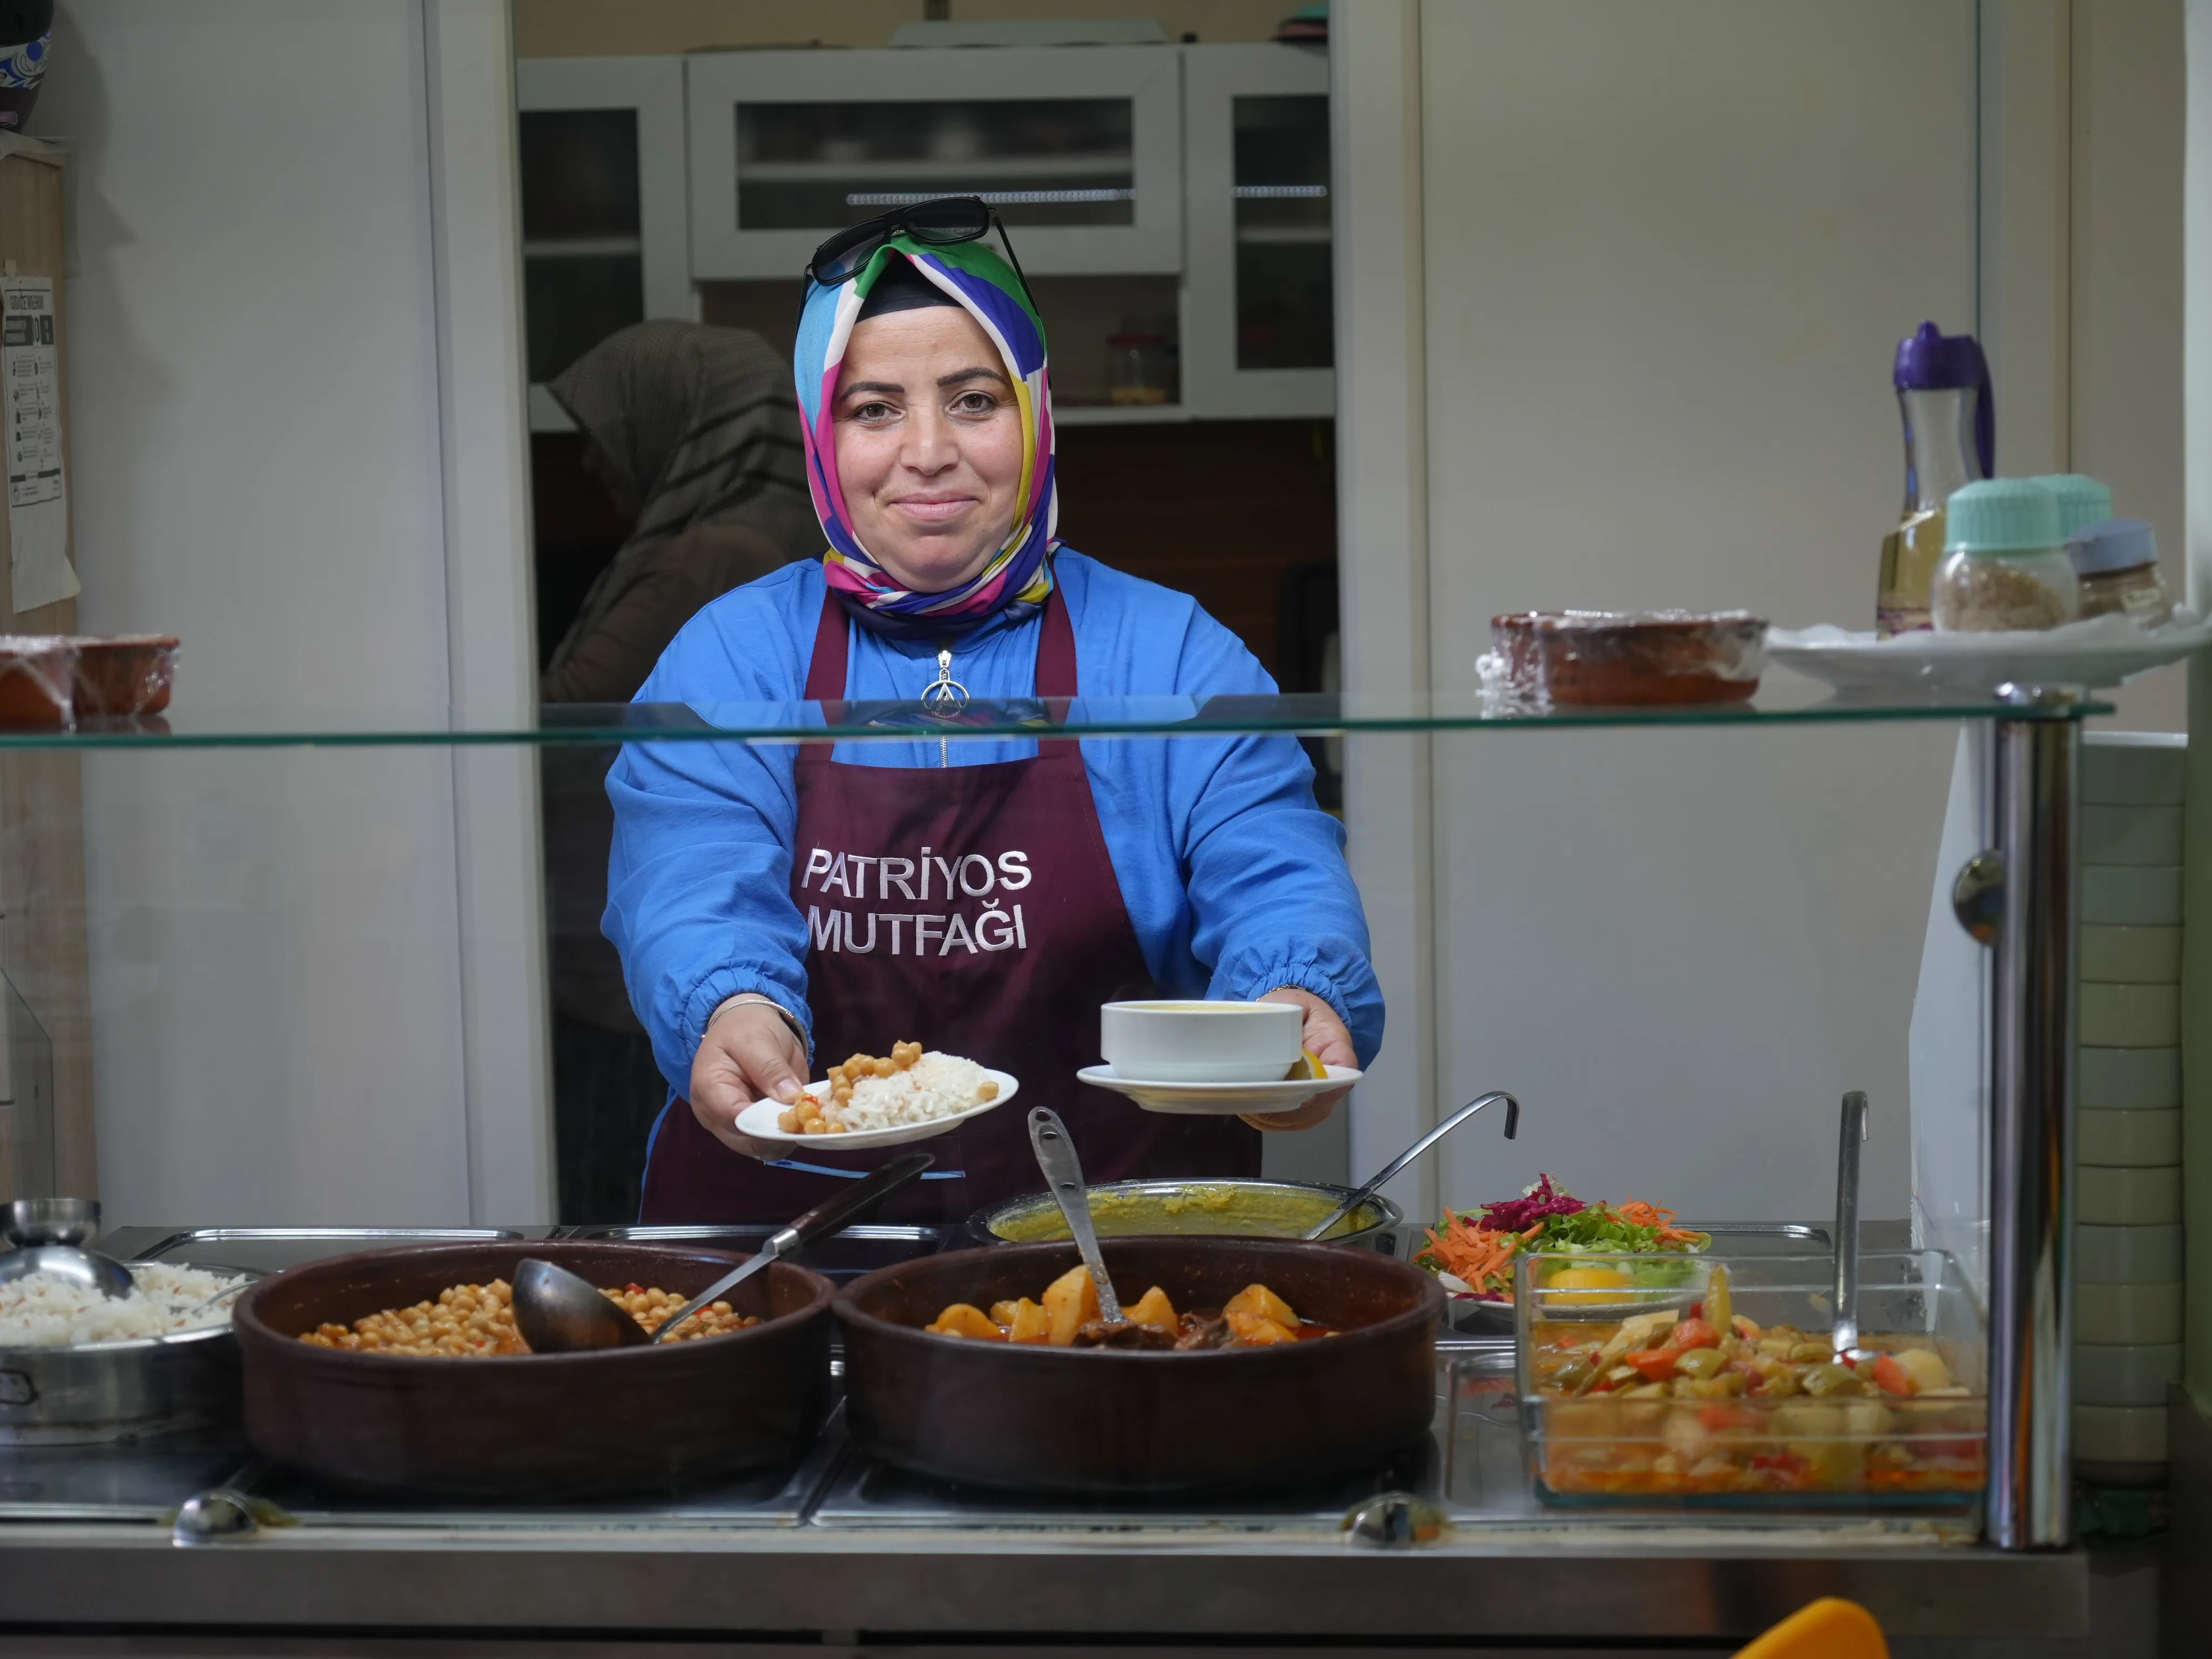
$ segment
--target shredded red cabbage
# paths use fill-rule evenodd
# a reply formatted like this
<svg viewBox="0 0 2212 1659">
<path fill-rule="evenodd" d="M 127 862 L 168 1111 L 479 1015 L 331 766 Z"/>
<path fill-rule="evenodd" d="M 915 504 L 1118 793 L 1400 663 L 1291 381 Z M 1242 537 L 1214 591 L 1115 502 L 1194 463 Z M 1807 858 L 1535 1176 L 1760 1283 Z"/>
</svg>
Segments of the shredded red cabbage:
<svg viewBox="0 0 2212 1659">
<path fill-rule="evenodd" d="M 1535 1188 L 1523 1197 L 1484 1205 L 1482 1216 L 1477 1224 L 1480 1231 L 1509 1231 L 1520 1234 L 1549 1217 L 1575 1215 L 1587 1207 L 1586 1204 L 1556 1186 L 1549 1174 L 1540 1174 Z"/>
</svg>

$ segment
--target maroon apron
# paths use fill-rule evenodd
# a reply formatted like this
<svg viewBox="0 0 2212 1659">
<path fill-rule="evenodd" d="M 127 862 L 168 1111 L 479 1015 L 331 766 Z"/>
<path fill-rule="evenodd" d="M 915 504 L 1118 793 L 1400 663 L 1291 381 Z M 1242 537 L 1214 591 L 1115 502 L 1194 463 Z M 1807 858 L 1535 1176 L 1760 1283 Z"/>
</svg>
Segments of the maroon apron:
<svg viewBox="0 0 2212 1659">
<path fill-rule="evenodd" d="M 1028 1109 L 1048 1104 L 1065 1119 L 1091 1180 L 1257 1175 L 1260 1134 L 1234 1118 L 1149 1114 L 1121 1096 L 1078 1083 L 1076 1071 L 1097 1060 L 1100 1004 L 1156 994 L 1108 853 L 1078 741 L 1041 740 L 1035 758 L 957 768 L 893 768 L 836 763 L 827 743 L 799 750 L 792 897 L 811 928 L 807 970 L 818 1073 L 855 1053 L 886 1054 L 895 1041 L 912 1040 L 1012 1074 L 1021 1085 L 1014 1103 L 921 1145 L 938 1158 L 935 1168 L 884 1206 L 878 1220 L 957 1223 L 983 1206 L 1044 1190 L 1027 1138 Z M 723 1147 L 679 1098 L 664 1114 L 654 1135 L 644 1183 L 641 1219 L 649 1223 L 783 1222 L 908 1147 L 834 1154 L 829 1138 L 804 1139 L 780 1163 L 767 1165 Z M 1043 611 L 1036 677 L 1040 698 L 1072 697 L 1078 689 L 1074 641 L 1063 599 L 1055 588 Z M 842 607 L 826 595 L 804 696 L 827 703 L 845 695 L 849 626 Z"/>
</svg>

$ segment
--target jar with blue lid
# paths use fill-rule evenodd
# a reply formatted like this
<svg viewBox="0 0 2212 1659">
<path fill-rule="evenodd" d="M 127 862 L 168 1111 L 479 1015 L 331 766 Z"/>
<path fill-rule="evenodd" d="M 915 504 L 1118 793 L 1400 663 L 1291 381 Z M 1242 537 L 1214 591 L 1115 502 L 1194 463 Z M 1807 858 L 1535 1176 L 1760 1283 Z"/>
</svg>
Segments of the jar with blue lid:
<svg viewBox="0 0 2212 1659">
<path fill-rule="evenodd" d="M 2079 581 L 2082 617 L 2123 613 L 2146 628 L 2160 626 L 2172 619 L 2174 605 L 2160 573 L 2154 532 L 2148 523 L 2137 520 L 2109 518 L 2076 529 L 2067 539 L 2066 550 Z"/>
</svg>

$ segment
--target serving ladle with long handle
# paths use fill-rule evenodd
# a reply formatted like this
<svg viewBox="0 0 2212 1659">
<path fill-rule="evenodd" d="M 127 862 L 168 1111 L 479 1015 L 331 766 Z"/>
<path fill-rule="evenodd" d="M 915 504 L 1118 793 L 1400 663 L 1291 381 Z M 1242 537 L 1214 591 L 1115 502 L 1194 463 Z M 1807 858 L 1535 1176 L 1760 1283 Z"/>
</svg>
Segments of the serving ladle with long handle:
<svg viewBox="0 0 2212 1659">
<path fill-rule="evenodd" d="M 513 1280 L 513 1309 L 518 1330 L 534 1354 L 644 1346 L 668 1340 L 683 1322 L 776 1261 L 799 1252 L 806 1244 L 839 1231 L 915 1180 L 935 1161 L 933 1154 L 916 1152 L 896 1158 L 773 1234 L 751 1257 L 719 1279 L 647 1333 L 633 1316 L 584 1278 L 542 1258 L 526 1258 L 519 1263 Z"/>
<path fill-rule="evenodd" d="M 1059 1206 L 1096 1288 L 1102 1321 L 1113 1326 L 1126 1323 L 1125 1316 L 1100 1252 L 1079 1155 L 1061 1119 L 1050 1108 L 1036 1107 L 1029 1113 L 1028 1125 L 1032 1147 L 1049 1190 Z"/>
<path fill-rule="evenodd" d="M 1463 1107 L 1415 1141 L 1300 1237 L 1309 1242 L 1319 1239 L 1346 1216 L 1353 1213 L 1384 1186 L 1437 1142 L 1488 1106 L 1503 1101 L 1507 1109 L 1503 1136 L 1510 1140 L 1516 1137 L 1520 1108 L 1515 1097 L 1506 1091 L 1490 1091 Z"/>
<path fill-rule="evenodd" d="M 1860 1091 L 1844 1095 L 1840 1116 L 1835 1225 L 1832 1348 L 1838 1361 L 1847 1361 L 1859 1346 L 1857 1309 L 1862 1148 L 1868 1133 L 1868 1097 Z"/>
</svg>

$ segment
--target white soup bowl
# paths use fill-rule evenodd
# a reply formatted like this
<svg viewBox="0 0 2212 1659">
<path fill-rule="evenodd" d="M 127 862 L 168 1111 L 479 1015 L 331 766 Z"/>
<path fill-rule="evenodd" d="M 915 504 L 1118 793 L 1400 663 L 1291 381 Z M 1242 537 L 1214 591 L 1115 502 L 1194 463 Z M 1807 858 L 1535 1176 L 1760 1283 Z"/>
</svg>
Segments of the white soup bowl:
<svg viewBox="0 0 2212 1659">
<path fill-rule="evenodd" d="M 1213 1000 L 1147 1000 L 1107 1003 L 1101 1007 L 1101 1050 L 1105 1061 L 1119 1077 L 1161 1083 L 1258 1083 L 1281 1080 L 1302 1055 L 1303 1010 L 1292 1004 Z"/>
</svg>

